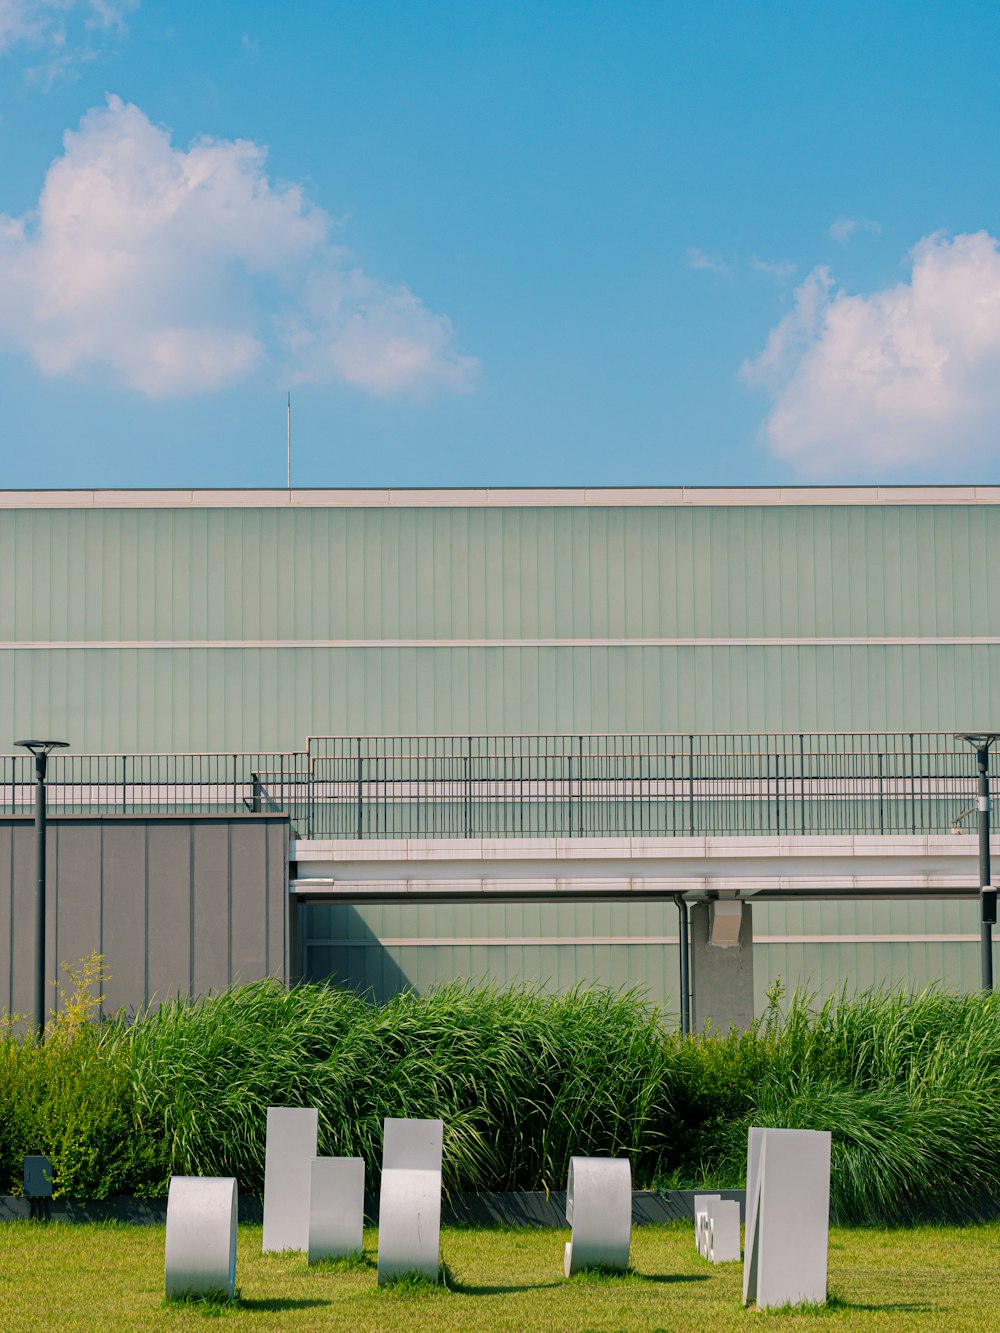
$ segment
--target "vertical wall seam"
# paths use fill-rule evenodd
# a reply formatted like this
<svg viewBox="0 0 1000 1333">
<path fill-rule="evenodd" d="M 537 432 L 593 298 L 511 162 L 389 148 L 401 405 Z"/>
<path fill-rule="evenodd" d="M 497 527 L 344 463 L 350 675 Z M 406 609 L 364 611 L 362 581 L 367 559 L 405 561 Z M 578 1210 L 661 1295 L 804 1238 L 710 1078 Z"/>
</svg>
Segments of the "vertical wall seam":
<svg viewBox="0 0 1000 1333">
<path fill-rule="evenodd" d="M 195 993 L 195 876 L 196 868 L 195 845 L 195 826 L 192 822 L 189 826 L 189 996 L 193 997 Z"/>
<path fill-rule="evenodd" d="M 231 986 L 233 982 L 232 956 L 233 952 L 233 900 L 232 867 L 233 852 L 232 847 L 232 836 L 233 826 L 231 821 L 227 821 L 227 975 L 227 985 Z"/>
<path fill-rule="evenodd" d="M 51 837 L 53 844 L 53 863 L 54 875 L 51 877 L 54 889 L 52 896 L 53 928 L 53 953 L 51 974 L 54 979 L 58 977 L 60 949 L 59 951 L 60 890 L 59 857 L 60 839 L 58 825 L 49 825 L 47 831 L 47 837 Z M 53 1002 L 54 1008 L 58 1009 L 58 988 L 54 988 Z"/>
<path fill-rule="evenodd" d="M 9 919 L 10 939 L 8 974 L 8 1000 L 7 1011 L 9 1015 L 14 1013 L 14 968 L 15 912 L 14 908 L 15 898 L 15 848 L 17 825 L 12 822 L 10 829 L 11 834 L 10 839 L 9 900 Z"/>
<path fill-rule="evenodd" d="M 99 947 L 98 951 L 103 961 L 105 955 L 104 911 L 105 855 L 105 827 L 103 819 L 99 824 L 99 874 L 98 897 L 99 935 Z M 104 997 L 102 988 L 101 1002 L 99 1008 L 99 1016 L 102 1020 L 104 1016 Z"/>
<path fill-rule="evenodd" d="M 270 933 L 271 889 L 270 864 L 272 852 L 270 822 L 264 825 L 265 839 L 264 876 L 264 971 L 265 976 L 269 976 L 271 971 L 270 958 Z"/>
<path fill-rule="evenodd" d="M 149 848 L 150 826 L 148 820 L 144 825 L 144 867 L 143 890 L 143 926 L 144 948 L 143 988 L 143 1003 L 146 1007 L 149 1003 Z"/>
</svg>

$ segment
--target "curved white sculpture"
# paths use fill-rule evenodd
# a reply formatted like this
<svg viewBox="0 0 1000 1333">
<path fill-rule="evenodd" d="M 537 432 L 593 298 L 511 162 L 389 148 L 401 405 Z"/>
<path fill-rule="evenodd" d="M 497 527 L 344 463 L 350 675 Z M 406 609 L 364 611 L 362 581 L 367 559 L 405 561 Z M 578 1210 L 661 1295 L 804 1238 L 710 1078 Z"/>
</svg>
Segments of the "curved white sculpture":
<svg viewBox="0 0 1000 1333">
<path fill-rule="evenodd" d="M 748 1138 L 748 1182 L 744 1279 L 744 1305 L 754 1300 L 758 1309 L 787 1304 L 821 1303 L 827 1300 L 827 1277 L 831 1139 L 830 1131 L 751 1128 Z"/>
<path fill-rule="evenodd" d="M 443 1129 L 442 1120 L 410 1120 L 389 1118 L 384 1121 L 384 1146 L 379 1208 L 378 1285 L 408 1273 L 418 1273 L 434 1281 L 438 1280 L 439 1270 Z"/>
<path fill-rule="evenodd" d="M 321 1259 L 344 1256 L 361 1252 L 363 1244 L 364 1200 L 364 1162 L 362 1158 L 313 1158 L 311 1164 L 308 1224 L 308 1262 L 311 1266 Z"/>
<path fill-rule="evenodd" d="M 231 1301 L 235 1290 L 238 1194 L 235 1178 L 172 1177 L 169 1184 L 166 1223 L 165 1259 L 165 1292 L 167 1299 L 223 1293 Z"/>
<path fill-rule="evenodd" d="M 626 1159 L 572 1157 L 570 1161 L 567 1189 L 566 1218 L 572 1229 L 572 1240 L 565 1245 L 564 1271 L 567 1278 L 585 1268 L 597 1266 L 624 1271 L 628 1267 L 631 1235 L 632 1197 L 630 1161 Z"/>
<path fill-rule="evenodd" d="M 307 1250 L 309 1241 L 309 1203 L 311 1162 L 317 1155 L 318 1129 L 318 1110 L 314 1108 L 287 1108 L 269 1107 L 267 1111 L 262 1251 Z"/>
</svg>

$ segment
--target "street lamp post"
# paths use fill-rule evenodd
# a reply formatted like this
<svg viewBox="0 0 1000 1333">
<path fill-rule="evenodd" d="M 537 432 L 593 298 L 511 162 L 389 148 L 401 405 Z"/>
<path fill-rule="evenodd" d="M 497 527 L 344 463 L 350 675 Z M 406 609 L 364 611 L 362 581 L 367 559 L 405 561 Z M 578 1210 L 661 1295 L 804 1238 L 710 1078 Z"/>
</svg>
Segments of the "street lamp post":
<svg viewBox="0 0 1000 1333">
<path fill-rule="evenodd" d="M 39 1043 L 44 1039 L 46 987 L 45 948 L 46 918 L 46 782 L 47 760 L 54 749 L 68 747 L 68 742 L 53 740 L 25 740 L 14 742 L 18 746 L 28 749 L 34 755 L 36 776 L 35 793 L 36 875 L 35 922 L 35 1021 Z"/>
<path fill-rule="evenodd" d="M 997 920 L 997 891 L 991 882 L 990 849 L 990 798 L 988 768 L 990 748 L 1000 733 L 982 732 L 960 734 L 976 751 L 978 777 L 978 815 L 981 921 L 981 978 L 982 990 L 993 991 L 993 954 L 992 929 Z"/>
</svg>

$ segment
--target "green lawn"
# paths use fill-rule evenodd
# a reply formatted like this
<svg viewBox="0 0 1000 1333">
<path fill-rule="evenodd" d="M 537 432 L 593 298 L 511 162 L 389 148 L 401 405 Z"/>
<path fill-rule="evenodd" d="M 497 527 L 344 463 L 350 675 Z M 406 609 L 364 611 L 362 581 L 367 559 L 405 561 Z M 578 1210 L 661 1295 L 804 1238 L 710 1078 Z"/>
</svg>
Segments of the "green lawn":
<svg viewBox="0 0 1000 1333">
<path fill-rule="evenodd" d="M 551 1330 L 555 1333 L 626 1330 L 682 1330 L 769 1329 L 828 1327 L 881 1330 L 1000 1330 L 1000 1223 L 959 1228 L 927 1227 L 893 1231 L 833 1229 L 830 1250 L 831 1304 L 822 1313 L 756 1314 L 740 1307 L 742 1265 L 713 1267 L 697 1258 L 690 1225 L 643 1227 L 633 1231 L 632 1274 L 614 1279 L 562 1279 L 562 1251 L 569 1232 L 446 1228 L 442 1234 L 442 1254 L 451 1275 L 451 1289 L 378 1290 L 374 1266 L 377 1232 L 366 1232 L 364 1261 L 351 1268 L 309 1270 L 302 1255 L 261 1256 L 261 1228 L 249 1226 L 240 1229 L 237 1281 L 242 1300 L 224 1311 L 162 1304 L 164 1229 L 152 1227 L 0 1224 L 0 1330 L 51 1329 L 82 1331 L 203 1328 L 206 1316 L 260 1331 L 276 1329 L 376 1331 L 463 1330 Z"/>
</svg>

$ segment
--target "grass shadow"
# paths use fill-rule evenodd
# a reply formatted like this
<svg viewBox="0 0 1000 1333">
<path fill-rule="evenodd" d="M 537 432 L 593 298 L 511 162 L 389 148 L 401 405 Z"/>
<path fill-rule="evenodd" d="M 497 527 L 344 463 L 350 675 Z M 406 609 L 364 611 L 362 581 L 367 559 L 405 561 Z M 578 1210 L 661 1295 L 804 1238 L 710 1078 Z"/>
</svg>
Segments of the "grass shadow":
<svg viewBox="0 0 1000 1333">
<path fill-rule="evenodd" d="M 656 1284 L 666 1285 L 680 1283 L 708 1281 L 712 1279 L 710 1274 L 696 1273 L 647 1274 L 630 1267 L 624 1271 L 596 1266 L 584 1269 L 572 1276 L 568 1281 L 582 1285 L 633 1285 Z"/>
<path fill-rule="evenodd" d="M 241 1298 L 233 1305 L 235 1310 L 262 1313 L 310 1309 L 329 1306 L 332 1302 L 319 1298 L 287 1298 L 279 1297 L 265 1298 Z"/>
<path fill-rule="evenodd" d="M 466 1283 L 453 1278 L 452 1290 L 459 1294 L 473 1296 L 481 1296 L 523 1293 L 554 1288 L 562 1285 L 561 1281 L 552 1281 L 532 1283 L 490 1285 L 486 1284 Z"/>
<path fill-rule="evenodd" d="M 161 1308 L 169 1312 L 192 1312 L 200 1314 L 207 1318 L 220 1318 L 239 1313 L 272 1313 L 329 1306 L 330 1302 L 320 1298 L 247 1298 L 237 1289 L 232 1300 L 223 1292 L 181 1296 L 162 1300 Z"/>
<path fill-rule="evenodd" d="M 825 1302 L 806 1302 L 767 1307 L 755 1312 L 764 1316 L 782 1316 L 835 1317 L 852 1313 L 894 1313 L 909 1314 L 934 1312 L 936 1307 L 925 1301 L 901 1301 L 878 1303 L 857 1302 L 846 1300 L 831 1293 Z"/>
</svg>

